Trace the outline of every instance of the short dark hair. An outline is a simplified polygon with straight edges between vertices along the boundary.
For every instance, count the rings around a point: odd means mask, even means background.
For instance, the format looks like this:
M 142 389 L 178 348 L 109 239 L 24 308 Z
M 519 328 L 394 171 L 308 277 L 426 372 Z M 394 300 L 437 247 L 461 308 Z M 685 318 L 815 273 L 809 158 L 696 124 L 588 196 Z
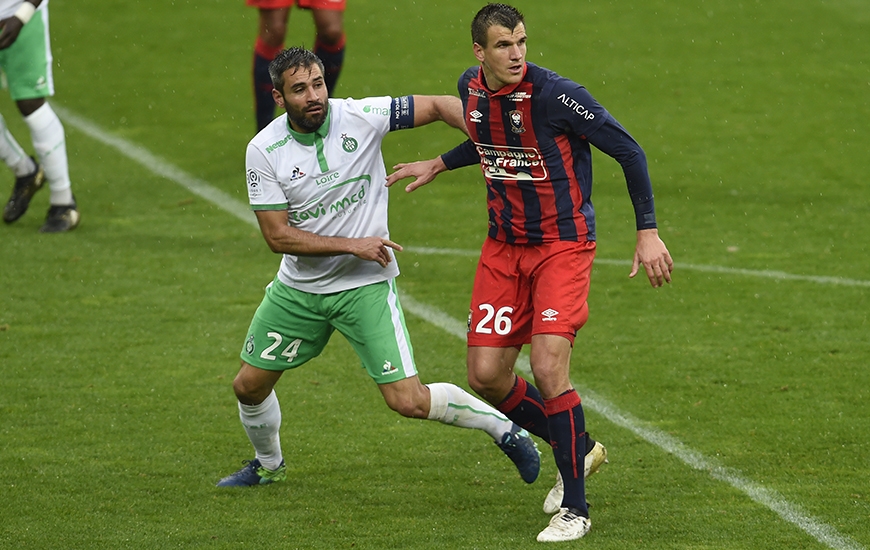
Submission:
M 315 65 L 320 68 L 321 74 L 325 74 L 323 63 L 314 53 L 304 48 L 298 47 L 291 47 L 281 51 L 269 65 L 269 72 L 273 86 L 283 94 L 284 89 L 284 73 L 290 69 L 309 69 Z
M 473 42 L 481 46 L 486 47 L 488 29 L 493 26 L 501 26 L 511 30 L 515 29 L 520 23 L 524 23 L 524 16 L 520 11 L 512 6 L 501 3 L 489 3 L 478 11 L 471 24 L 471 33 Z

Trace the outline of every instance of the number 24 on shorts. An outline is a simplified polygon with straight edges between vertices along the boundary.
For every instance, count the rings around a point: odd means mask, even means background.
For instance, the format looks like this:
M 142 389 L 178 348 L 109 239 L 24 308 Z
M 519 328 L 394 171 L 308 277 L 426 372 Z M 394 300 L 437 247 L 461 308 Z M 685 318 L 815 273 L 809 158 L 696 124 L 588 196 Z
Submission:
M 278 359 L 273 353 L 283 344 L 283 337 L 278 332 L 268 332 L 267 337 L 274 339 L 273 343 L 261 352 L 260 357 L 261 359 L 274 361 Z M 288 363 L 292 362 L 294 358 L 298 355 L 298 349 L 303 340 L 299 339 L 295 339 L 286 346 L 280 354 L 280 356 L 285 357 Z

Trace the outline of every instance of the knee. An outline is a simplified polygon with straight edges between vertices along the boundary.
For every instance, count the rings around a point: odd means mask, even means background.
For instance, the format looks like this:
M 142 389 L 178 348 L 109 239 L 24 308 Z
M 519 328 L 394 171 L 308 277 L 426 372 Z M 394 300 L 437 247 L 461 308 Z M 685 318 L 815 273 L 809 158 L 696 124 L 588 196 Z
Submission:
M 340 43 L 344 34 L 341 25 L 332 25 L 324 28 L 322 31 L 317 31 L 317 41 L 329 46 L 335 46 Z
M 489 386 L 489 381 L 487 377 L 482 376 L 477 372 L 470 368 L 468 368 L 467 379 L 469 385 L 472 390 L 479 394 L 487 390 Z
M 45 98 L 41 97 L 39 98 L 34 98 L 30 99 L 18 100 L 16 103 L 19 111 L 24 118 L 30 115 L 45 104 Z
M 238 401 L 246 405 L 257 405 L 263 402 L 271 392 L 271 388 L 266 388 L 243 376 L 240 372 L 235 378 L 233 382 L 233 390 Z
M 287 10 L 263 10 L 260 14 L 259 37 L 268 45 L 272 47 L 277 47 L 283 44 L 286 36 L 288 20 L 287 18 L 288 14 Z
M 510 373 L 498 373 L 491 371 L 485 371 L 477 370 L 470 366 L 468 370 L 467 380 L 469 385 L 473 391 L 490 403 L 495 405 L 501 402 L 505 398 L 511 387 L 513 382 L 513 375 Z
M 334 46 L 340 43 L 344 37 L 343 22 L 341 16 L 335 16 L 331 17 L 321 17 L 316 22 L 316 40 L 328 46 Z
M 427 419 L 428 415 L 428 394 L 424 400 L 418 392 L 410 393 L 397 394 L 389 396 L 385 401 L 390 409 L 407 418 Z
M 286 25 L 280 25 L 274 26 L 261 30 L 260 37 L 265 44 L 271 47 L 276 48 L 284 44 L 286 33 Z

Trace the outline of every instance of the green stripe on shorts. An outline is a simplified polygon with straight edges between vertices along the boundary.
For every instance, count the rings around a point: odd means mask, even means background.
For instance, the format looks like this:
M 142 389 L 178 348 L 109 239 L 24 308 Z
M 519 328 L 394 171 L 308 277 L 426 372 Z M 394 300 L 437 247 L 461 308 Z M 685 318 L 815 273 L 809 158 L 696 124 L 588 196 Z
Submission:
M 19 100 L 48 97 L 54 94 L 54 85 L 51 65 L 52 61 L 50 50 L 48 45 L 47 26 L 43 20 L 43 11 L 38 11 L 24 27 L 15 42 L 8 48 L 0 51 L 0 66 L 5 74 L 9 89 L 9 93 L 13 100 Z
M 282 371 L 299 367 L 322 352 L 333 332 L 337 330 L 349 341 L 369 375 L 379 384 L 401 380 L 417 374 L 413 356 L 413 351 L 394 280 L 386 281 L 332 294 L 313 294 L 291 288 L 276 279 L 267 287 L 265 295 L 252 320 L 240 358 L 250 365 L 263 369 Z

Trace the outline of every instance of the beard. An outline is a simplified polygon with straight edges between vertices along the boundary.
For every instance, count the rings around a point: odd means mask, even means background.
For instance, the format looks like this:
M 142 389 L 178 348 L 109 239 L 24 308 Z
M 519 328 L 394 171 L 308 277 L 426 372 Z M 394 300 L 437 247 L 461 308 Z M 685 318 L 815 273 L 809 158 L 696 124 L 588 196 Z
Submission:
M 326 102 L 309 102 L 304 109 L 287 109 L 287 115 L 292 124 L 308 133 L 315 131 L 323 124 L 327 117 L 328 113 L 328 101 Z M 316 106 L 321 106 L 321 112 L 314 114 L 308 114 L 306 110 Z

